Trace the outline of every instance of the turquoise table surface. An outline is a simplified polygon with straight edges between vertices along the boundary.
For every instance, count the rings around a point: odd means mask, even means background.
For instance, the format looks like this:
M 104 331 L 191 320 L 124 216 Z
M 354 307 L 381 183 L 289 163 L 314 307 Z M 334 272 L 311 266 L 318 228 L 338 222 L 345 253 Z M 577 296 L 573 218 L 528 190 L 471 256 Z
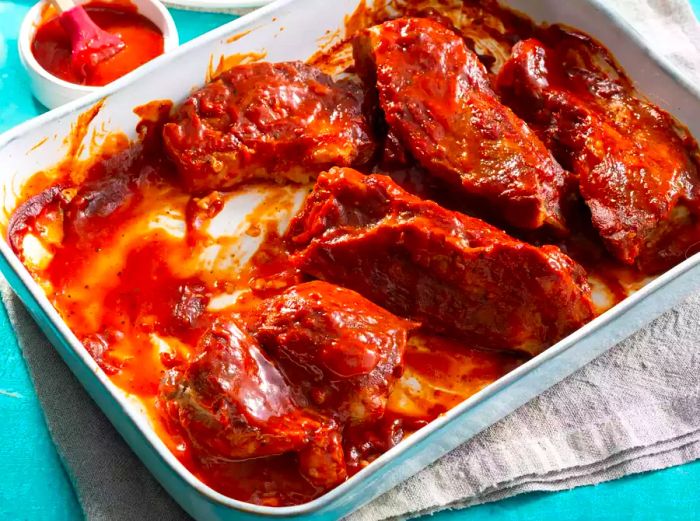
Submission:
M 0 305 L 0 479 L 0 520 L 57 521 L 82 519 L 82 513 L 69 480 L 50 438 L 25 365 L 4 309 Z M 700 461 L 678 467 L 628 477 L 607 483 L 555 493 L 533 493 L 465 510 L 441 513 L 430 519 L 437 521 L 480 521 L 488 519 L 534 521 L 555 519 L 562 520 L 654 520 L 675 521 L 700 519 Z M 32 98 L 28 90 L 26 77 L 20 66 L 16 48 L 17 31 L 22 18 L 35 0 L 0 1 L 0 132 L 44 111 Z M 230 16 L 172 10 L 183 42 L 230 20 Z M 696 13 L 700 14 L 700 0 L 692 0 Z

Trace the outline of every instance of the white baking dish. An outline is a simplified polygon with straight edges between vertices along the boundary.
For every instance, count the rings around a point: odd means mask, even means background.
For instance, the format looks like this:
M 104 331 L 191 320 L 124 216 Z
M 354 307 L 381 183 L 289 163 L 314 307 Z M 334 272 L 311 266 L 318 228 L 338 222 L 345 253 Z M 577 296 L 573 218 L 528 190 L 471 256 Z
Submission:
M 134 450 L 173 497 L 196 519 L 246 519 L 282 516 L 337 520 L 400 482 L 545 390 L 617 343 L 700 286 L 700 256 L 696 255 L 664 274 L 631 297 L 537 357 L 476 394 L 387 453 L 339 487 L 312 502 L 298 506 L 278 508 L 256 506 L 228 498 L 203 485 L 176 460 L 157 436 L 137 405 L 111 383 L 67 327 L 5 241 L 0 241 L 2 271 L 78 378 Z M 82 99 L 23 124 L 0 137 L 0 157 L 4 218 L 15 207 L 16 195 L 23 184 L 35 171 L 54 165 L 65 153 L 63 141 L 79 114 L 105 97 L 105 103 L 89 128 L 125 132 L 132 137 L 137 119 L 131 109 L 154 99 L 183 100 L 193 88 L 204 83 L 212 58 L 235 53 L 265 52 L 267 61 L 304 59 L 313 54 L 323 36 L 343 26 L 344 17 L 355 10 L 358 0 L 281 0 L 207 34 L 150 63 L 128 77 L 111 84 L 97 95 Z M 509 4 L 539 21 L 562 22 L 587 31 L 608 46 L 644 94 L 686 123 L 695 135 L 700 135 L 700 92 L 652 51 L 632 29 L 599 1 L 515 0 Z M 249 34 L 228 43 L 232 36 L 250 30 Z

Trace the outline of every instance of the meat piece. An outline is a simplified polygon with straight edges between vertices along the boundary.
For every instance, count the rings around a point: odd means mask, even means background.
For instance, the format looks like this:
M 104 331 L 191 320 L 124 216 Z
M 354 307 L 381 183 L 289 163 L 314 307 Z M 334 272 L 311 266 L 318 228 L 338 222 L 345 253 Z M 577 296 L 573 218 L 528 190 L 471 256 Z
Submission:
M 198 353 L 192 361 L 167 373 L 160 390 L 160 404 L 167 417 L 189 440 L 199 457 L 213 461 L 230 460 L 242 460 L 294 452 L 299 454 L 300 471 L 315 486 L 331 488 L 345 479 L 346 473 L 339 431 L 335 422 L 298 406 L 292 391 L 277 368 L 263 354 L 256 341 L 241 331 L 235 324 L 218 320 L 202 338 L 198 346 Z
M 512 226 L 534 230 L 543 226 L 561 232 L 565 230 L 562 208 L 567 197 L 570 174 L 563 170 L 533 132 L 508 108 L 501 104 L 492 90 L 484 67 L 459 35 L 435 21 L 422 18 L 401 18 L 367 29 L 355 42 L 355 60 L 367 86 L 377 87 L 380 105 L 390 131 L 390 143 L 399 140 L 422 166 L 460 191 L 466 202 L 473 203 Z
M 7 226 L 7 240 L 14 252 L 24 261 L 23 242 L 26 235 L 37 234 L 37 226 L 42 217 L 47 218 L 51 213 L 62 212 L 68 204 L 69 200 L 63 192 L 61 186 L 53 186 L 29 198 L 25 201 L 12 213 Z
M 192 281 L 185 281 L 178 286 L 177 290 L 176 299 L 172 308 L 173 327 L 180 329 L 195 329 L 199 327 L 202 321 L 202 316 L 205 312 L 210 299 L 209 293 L 205 285 L 199 281 L 194 280 Z
M 284 63 L 258 63 L 238 66 L 226 72 L 194 94 L 181 106 L 171 122 L 165 125 L 163 133 L 166 150 L 175 163 L 185 184 L 193 192 L 226 189 L 253 179 L 287 179 L 297 182 L 304 182 L 331 166 L 363 165 L 373 156 L 374 148 L 370 126 L 362 111 L 363 95 L 360 87 L 349 81 L 335 81 L 317 69 L 299 62 Z
M 68 240 L 78 242 L 92 240 L 101 237 L 107 236 L 111 233 L 110 220 L 119 214 L 123 214 L 138 201 L 139 197 L 136 187 L 139 179 L 122 172 L 114 172 L 109 169 L 106 176 L 84 182 L 66 206 L 64 220 L 65 232 Z
M 279 365 L 289 380 L 301 386 L 310 401 L 326 413 L 335 415 L 340 422 L 357 424 L 374 422 L 384 415 L 388 394 L 394 382 L 403 372 L 402 360 L 407 337 L 407 329 L 414 327 L 412 323 L 397 317 L 352 291 L 319 280 L 294 286 L 278 296 L 267 301 L 260 312 L 260 320 L 255 329 L 255 337 Z
M 538 248 L 515 239 L 480 220 L 447 210 L 432 202 L 419 199 L 400 188 L 388 177 L 381 175 L 365 176 L 351 169 L 334 169 L 319 176 L 315 188 L 291 224 L 289 239 L 298 250 L 295 261 L 305 273 L 351 288 L 397 315 L 421 322 L 428 331 L 461 338 L 471 346 L 522 351 L 535 355 L 592 318 L 592 306 L 585 274 L 582 269 L 554 246 Z
M 654 257 L 668 255 L 663 250 L 674 250 L 671 244 L 660 245 L 668 234 L 677 234 L 680 227 L 690 224 L 698 205 L 698 180 L 696 167 L 683 140 L 676 132 L 670 116 L 639 98 L 624 78 L 597 68 L 592 63 L 603 61 L 595 56 L 581 56 L 582 47 L 597 55 L 601 50 L 584 37 L 571 38 L 578 50 L 569 47 L 563 43 L 561 52 L 551 50 L 536 39 L 521 41 L 514 47 L 512 56 L 501 69 L 497 81 L 498 88 L 504 99 L 543 136 L 560 161 L 578 175 L 580 192 L 590 209 L 592 221 L 609 251 L 620 261 L 631 264 L 638 261 L 642 264 L 655 263 Z

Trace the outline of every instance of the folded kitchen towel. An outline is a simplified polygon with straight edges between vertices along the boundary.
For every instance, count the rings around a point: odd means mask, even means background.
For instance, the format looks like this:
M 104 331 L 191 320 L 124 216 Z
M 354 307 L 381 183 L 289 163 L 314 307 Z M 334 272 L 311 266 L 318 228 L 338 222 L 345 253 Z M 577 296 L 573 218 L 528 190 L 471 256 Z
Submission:
M 413 517 L 421 514 L 497 500 L 524 492 L 560 490 L 617 478 L 623 475 L 668 467 L 700 458 L 700 323 L 700 294 L 697 294 L 584 368 L 396 488 L 351 515 L 352 520 L 365 521 Z M 87 520 L 131 521 L 148 519 L 169 520 L 187 519 L 187 515 L 171 500 L 132 453 L 76 381 L 6 284 L 1 294 L 28 365 L 53 438 L 75 486 Z M 613 5 L 696 83 L 700 83 L 700 31 L 686 0 L 617 0 Z

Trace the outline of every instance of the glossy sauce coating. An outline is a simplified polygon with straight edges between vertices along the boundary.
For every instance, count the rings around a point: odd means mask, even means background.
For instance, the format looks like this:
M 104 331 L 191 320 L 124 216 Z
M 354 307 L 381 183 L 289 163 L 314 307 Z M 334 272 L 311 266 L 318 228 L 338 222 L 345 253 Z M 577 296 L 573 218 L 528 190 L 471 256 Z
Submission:
M 294 396 L 294 392 L 275 365 L 271 362 L 254 340 L 233 323 L 217 319 L 202 337 L 197 347 L 194 359 L 169 371 L 166 375 L 161 386 L 160 404 L 176 428 L 183 430 L 202 462 L 210 460 L 219 464 L 222 460 L 238 461 L 294 453 L 298 455 L 300 473 L 313 485 L 323 491 L 343 481 L 346 476 L 340 434 L 337 423 L 300 406 Z
M 164 40 L 162 32 L 149 20 L 137 12 L 135 6 L 122 2 L 105 2 L 95 1 L 83 6 L 89 16 L 99 27 L 112 34 L 119 36 L 126 44 L 125 48 L 115 55 L 99 63 L 94 67 L 88 68 L 84 76 L 74 69 L 71 58 L 71 43 L 69 37 L 56 17 L 50 19 L 39 26 L 32 42 L 32 53 L 42 67 L 51 74 L 63 80 L 77 84 L 96 86 L 103 86 L 119 78 L 163 53 L 164 49 Z
M 535 355 L 592 318 L 593 313 L 584 271 L 556 247 L 536 248 L 513 238 L 480 220 L 446 210 L 434 203 L 420 199 L 403 190 L 386 176 L 362 174 L 352 169 L 334 169 L 320 176 L 304 207 L 290 226 L 289 239 L 300 250 L 296 260 L 301 270 L 313 276 L 352 288 L 395 313 L 419 321 L 430 332 L 464 339 L 468 344 L 491 349 L 518 350 Z
M 264 305 L 257 323 L 253 325 L 254 335 L 279 364 L 289 380 L 300 383 L 306 397 L 314 405 L 340 421 L 355 424 L 365 424 L 378 421 L 384 416 L 389 392 L 394 382 L 403 373 L 403 357 L 408 329 L 415 329 L 418 325 L 402 320 L 350 290 L 320 281 L 314 281 L 292 287 L 281 295 L 271 299 Z
M 428 172 L 445 180 L 470 202 L 483 205 L 514 227 L 533 229 L 546 225 L 561 232 L 566 230 L 562 206 L 568 194 L 569 173 L 563 170 L 536 136 L 509 108 L 501 104 L 492 90 L 485 68 L 459 35 L 437 21 L 423 18 L 401 18 L 370 28 L 355 40 L 355 60 L 368 88 L 377 88 L 380 106 L 389 129 L 391 144 L 405 147 Z
M 286 179 L 297 182 L 306 182 L 320 171 L 335 165 L 364 165 L 372 157 L 374 145 L 368 120 L 362 112 L 363 99 L 360 87 L 351 81 L 336 81 L 316 69 L 299 62 L 276 64 L 258 63 L 236 67 L 222 74 L 187 100 L 164 130 L 166 149 L 176 165 L 187 187 L 193 192 L 230 188 L 253 179 Z
M 624 77 L 611 77 L 592 65 L 582 68 L 576 66 L 580 61 L 592 62 L 589 47 L 581 44 L 581 36 L 555 28 L 546 34 L 557 41 L 555 51 L 534 38 L 522 41 L 513 48 L 513 56 L 505 63 L 498 76 L 499 91 L 521 116 L 533 124 L 561 162 L 577 174 L 580 193 L 591 212 L 593 224 L 612 254 L 625 263 L 639 262 L 652 270 L 662 269 L 690 252 L 685 250 L 694 242 L 685 240 L 689 235 L 697 237 L 698 211 L 700 207 L 700 180 L 693 152 L 678 134 L 670 117 L 655 107 L 630 95 L 631 88 Z

